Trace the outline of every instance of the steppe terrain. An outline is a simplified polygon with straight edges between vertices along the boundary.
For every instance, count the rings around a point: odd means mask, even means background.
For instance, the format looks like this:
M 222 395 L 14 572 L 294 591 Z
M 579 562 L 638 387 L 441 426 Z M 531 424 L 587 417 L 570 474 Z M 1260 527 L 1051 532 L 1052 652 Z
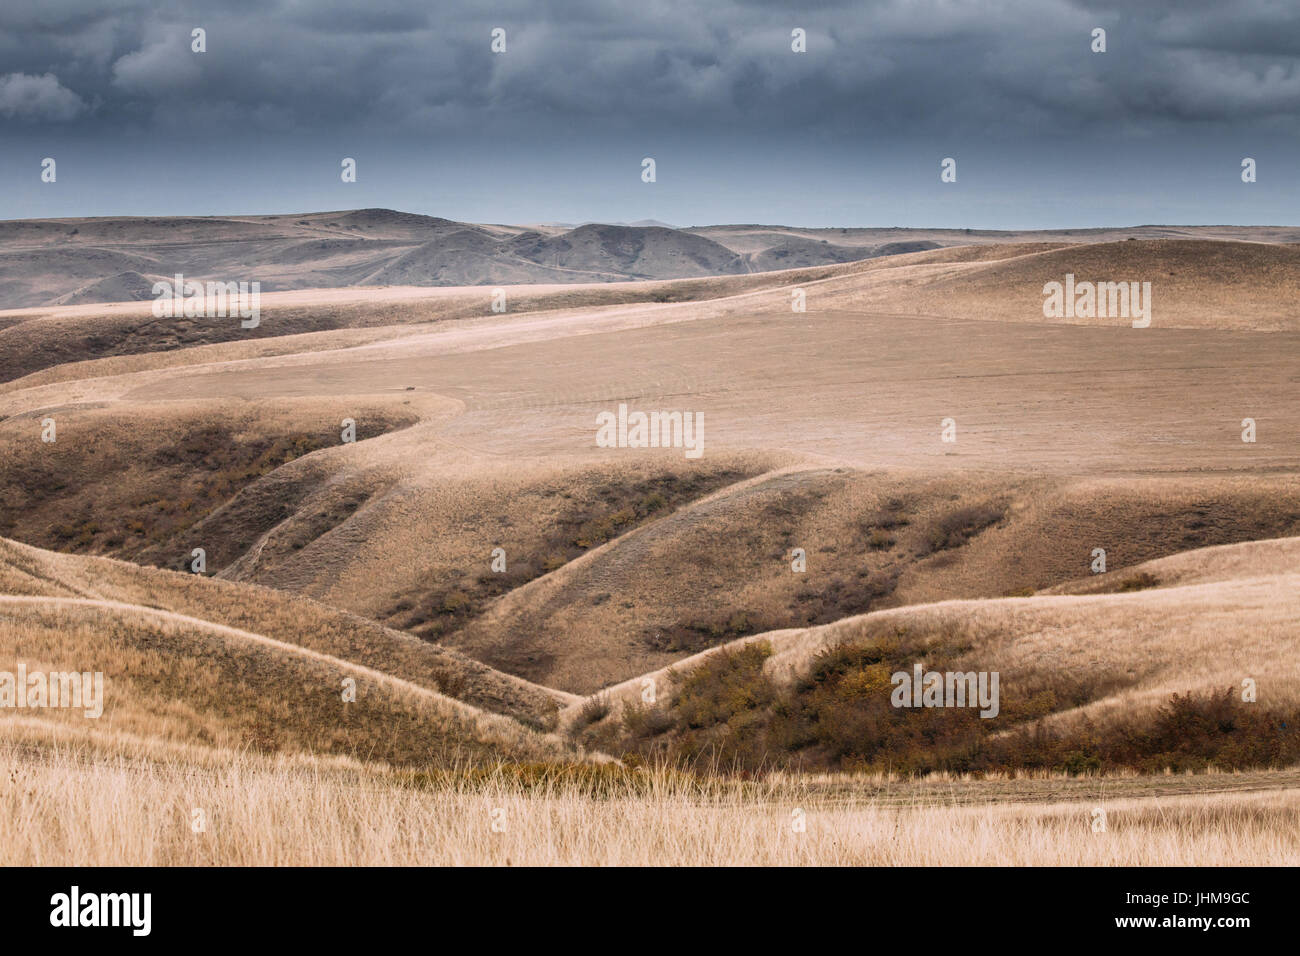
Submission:
M 108 689 L 101 718 L 70 709 L 0 710 L 1 862 L 264 863 L 1297 863 L 1300 855 L 1300 267 L 1300 229 L 1168 227 L 1024 234 L 765 227 L 472 226 L 376 209 L 306 216 L 0 223 L 0 427 L 0 669 L 103 671 Z M 1001 714 L 891 708 L 889 674 L 920 662 L 933 669 L 1000 673 Z M 194 278 L 262 280 L 261 320 L 153 317 L 147 286 L 179 269 Z M 1151 326 L 1120 317 L 1044 319 L 1042 286 L 1072 273 L 1081 280 L 1151 282 Z M 703 450 L 598 447 L 597 416 L 620 408 L 700 415 Z M 492 312 L 494 286 L 506 289 L 506 312 Z

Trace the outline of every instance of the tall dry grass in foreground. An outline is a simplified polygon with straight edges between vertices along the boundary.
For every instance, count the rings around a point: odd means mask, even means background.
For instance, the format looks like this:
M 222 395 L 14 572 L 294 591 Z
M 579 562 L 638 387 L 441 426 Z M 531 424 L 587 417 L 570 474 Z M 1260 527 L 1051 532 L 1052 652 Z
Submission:
M 865 797 L 828 799 L 802 787 L 745 788 L 695 785 L 669 776 L 653 776 L 637 791 L 559 783 L 525 784 L 500 776 L 451 775 L 435 785 L 411 786 L 386 773 L 234 755 L 225 763 L 140 762 L 121 758 L 90 760 L 72 749 L 53 754 L 0 743 L 0 863 L 7 865 L 885 865 L 1294 865 L 1300 862 L 1300 789 L 1107 801 L 1107 831 L 1092 832 L 1094 801 L 943 807 L 932 801 L 893 807 Z M 203 833 L 191 829 L 196 807 L 207 816 Z M 791 826 L 796 806 L 803 811 L 804 832 Z

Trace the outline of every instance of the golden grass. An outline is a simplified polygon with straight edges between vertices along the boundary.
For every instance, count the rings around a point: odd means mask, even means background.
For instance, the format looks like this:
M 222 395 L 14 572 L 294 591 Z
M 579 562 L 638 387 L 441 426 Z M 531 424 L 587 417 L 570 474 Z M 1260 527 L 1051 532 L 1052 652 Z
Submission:
M 103 672 L 105 685 L 102 717 L 86 718 L 81 710 L 52 707 L 38 712 L 50 722 L 70 724 L 92 731 L 184 744 L 346 756 L 411 766 L 506 759 L 541 760 L 573 758 L 577 755 L 555 737 L 538 733 L 508 718 L 484 712 L 415 683 L 325 654 L 239 629 L 165 611 L 90 599 L 2 596 L 0 600 L 0 659 L 25 662 L 29 671 Z M 346 681 L 354 682 L 353 700 L 345 700 Z
M 411 683 L 541 728 L 549 724 L 557 707 L 571 697 L 500 672 L 459 653 L 300 596 L 243 583 L 140 566 L 100 557 L 58 554 L 0 539 L 0 594 L 102 600 L 164 611 L 230 626 L 379 671 L 400 676 Z
M 823 796 L 806 787 L 694 788 L 660 777 L 637 794 L 592 792 L 561 782 L 523 786 L 508 775 L 463 778 L 434 789 L 405 785 L 399 778 L 366 770 L 278 763 L 242 753 L 217 766 L 86 757 L 68 749 L 36 755 L 8 741 L 0 743 L 0 865 L 646 865 L 650 866 L 727 865 L 1294 865 L 1300 861 L 1300 789 L 1120 799 L 1078 799 L 1055 803 L 952 805 L 920 795 L 914 804 L 884 803 L 867 797 Z M 1097 806 L 1106 813 L 1106 832 L 1092 831 Z M 204 814 L 203 832 L 193 831 L 196 808 Z

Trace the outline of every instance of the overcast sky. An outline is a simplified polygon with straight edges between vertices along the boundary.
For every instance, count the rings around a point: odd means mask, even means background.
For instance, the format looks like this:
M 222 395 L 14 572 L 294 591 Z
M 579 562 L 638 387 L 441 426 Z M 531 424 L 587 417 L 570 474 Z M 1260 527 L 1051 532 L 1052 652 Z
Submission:
M 1061 0 L 919 0 L 779 3 L 718 0 L 473 0 L 214 0 L 190 5 L 159 0 L 4 0 L 0 6 L 0 182 L 0 218 L 296 212 L 382 206 L 470 221 L 503 222 L 663 220 L 678 225 L 752 221 L 801 225 L 1044 228 L 1162 223 L 1299 224 L 1300 209 L 1300 1 L 1264 0 L 1092 3 Z M 357 183 L 340 181 L 342 158 L 357 159 Z M 957 182 L 939 181 L 944 157 L 957 159 Z M 1241 182 L 1242 158 L 1257 160 L 1258 182 Z M 39 181 L 44 157 L 57 161 L 57 183 Z M 807 30 L 807 53 L 791 51 L 792 29 Z M 656 159 L 656 183 L 641 182 L 642 158 Z M 1092 30 L 1106 29 L 1106 53 L 1092 53 Z M 191 52 L 193 29 L 206 30 L 206 53 Z M 506 52 L 490 50 L 495 26 L 505 29 Z

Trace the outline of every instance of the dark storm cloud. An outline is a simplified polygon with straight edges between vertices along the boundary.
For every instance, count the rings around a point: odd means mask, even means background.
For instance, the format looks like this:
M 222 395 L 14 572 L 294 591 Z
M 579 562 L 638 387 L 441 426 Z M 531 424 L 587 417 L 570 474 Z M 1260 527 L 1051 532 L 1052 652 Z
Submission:
M 1294 5 L 1269 2 L 1096 4 L 1046 0 L 863 2 L 800 4 L 649 0 L 633 4 L 586 1 L 541 5 L 514 0 L 496 3 L 364 2 L 208 2 L 189 5 L 138 0 L 6 0 L 0 16 L 0 117 L 7 125 L 85 124 L 92 129 L 222 135 L 233 123 L 290 134 L 347 131 L 423 135 L 510 124 L 564 134 L 567 124 L 761 134 L 831 126 L 847 138 L 946 134 L 1061 135 L 1089 124 L 1167 132 L 1191 124 L 1265 123 L 1292 130 L 1300 103 L 1300 19 Z M 488 51 L 490 29 L 507 29 L 509 53 L 496 57 Z M 1089 53 L 1089 32 L 1099 25 L 1109 32 L 1105 56 Z M 790 53 L 790 29 L 808 30 L 808 54 Z M 208 53 L 190 53 L 190 30 L 206 29 Z
M 0 217 L 290 211 L 381 205 L 467 220 L 516 222 L 657 219 L 676 223 L 779 221 L 812 225 L 920 225 L 1020 228 L 1162 222 L 1256 222 L 1300 219 L 1300 181 L 1291 180 L 1300 105 L 1300 4 L 1278 0 L 1129 0 L 842 0 L 793 2 L 718 0 L 192 0 L 0 0 L 0 179 L 20 185 L 3 193 Z M 643 156 L 656 157 L 660 177 L 652 188 L 639 178 Z M 940 184 L 941 158 L 960 158 L 960 180 Z M 1239 179 L 1242 157 L 1258 159 L 1259 181 L 1248 186 Z M 58 160 L 57 184 L 36 179 L 45 157 Z M 493 27 L 507 30 L 508 53 L 489 51 Z M 342 158 L 358 159 L 358 182 L 341 182 Z M 793 27 L 807 30 L 807 54 L 790 52 Z M 207 53 L 191 53 L 191 29 L 206 29 Z M 1107 30 L 1106 54 L 1090 53 L 1091 31 Z

